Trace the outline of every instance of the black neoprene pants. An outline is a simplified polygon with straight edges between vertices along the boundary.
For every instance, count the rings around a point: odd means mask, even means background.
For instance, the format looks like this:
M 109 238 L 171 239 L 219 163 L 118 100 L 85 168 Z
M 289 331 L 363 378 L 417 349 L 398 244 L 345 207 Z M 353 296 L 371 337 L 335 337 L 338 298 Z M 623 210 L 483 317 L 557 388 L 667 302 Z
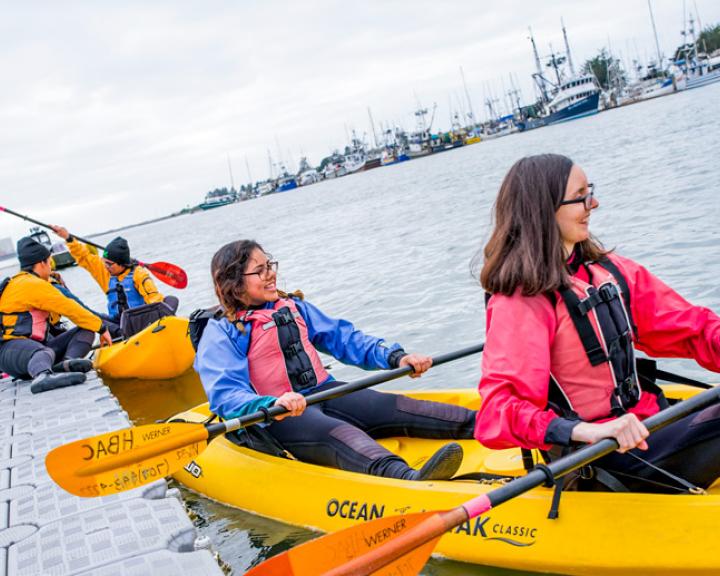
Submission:
M 690 482 L 695 486 L 706 489 L 720 476 L 720 405 L 713 405 L 696 414 L 692 414 L 652 434 L 647 441 L 649 447 L 647 451 L 636 449 L 632 452 L 655 465 Z M 615 452 L 597 461 L 595 465 L 609 472 L 630 490 L 638 492 L 672 493 L 682 490 L 682 486 L 666 476 L 629 455 Z M 580 482 L 579 488 L 587 487 L 593 490 L 593 482 Z
M 307 407 L 302 416 L 285 418 L 281 421 L 273 423 L 266 429 L 284 448 L 301 461 L 379 476 L 401 478 L 412 470 L 406 462 L 377 443 L 375 439 L 399 436 L 439 439 L 469 439 L 473 437 L 476 412 L 448 404 L 416 400 L 402 395 L 383 393 L 367 389 L 354 392 L 345 396 Z M 317 388 L 318 391 L 342 384 L 342 382 L 333 382 Z
M 52 336 L 44 343 L 26 338 L 13 339 L 0 343 L 0 371 L 4 371 L 14 377 L 23 379 L 32 378 L 43 371 L 50 370 L 54 363 L 66 359 L 84 357 L 89 351 L 94 340 L 94 332 L 75 327 L 56 336 Z

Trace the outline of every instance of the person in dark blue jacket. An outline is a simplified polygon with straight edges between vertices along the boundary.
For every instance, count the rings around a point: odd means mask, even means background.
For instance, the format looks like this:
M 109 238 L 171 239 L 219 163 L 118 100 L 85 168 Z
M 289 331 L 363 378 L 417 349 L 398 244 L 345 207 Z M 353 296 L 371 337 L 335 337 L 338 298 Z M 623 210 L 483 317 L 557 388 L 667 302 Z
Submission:
M 276 405 L 284 406 L 289 411 L 263 428 L 275 443 L 301 461 L 379 476 L 412 480 L 450 479 L 462 462 L 462 447 L 454 442 L 443 446 L 417 471 L 401 458 L 381 446 L 374 439 L 393 436 L 464 439 L 472 438 L 476 412 L 457 406 L 412 399 L 402 395 L 383 393 L 367 389 L 308 407 L 305 396 L 340 384 L 325 369 L 317 351 L 331 355 L 342 362 L 371 370 L 412 366 L 416 378 L 429 369 L 433 360 L 427 356 L 406 353 L 399 344 L 387 345 L 383 340 L 360 332 L 348 321 L 329 317 L 297 293 L 289 295 L 277 290 L 277 265 L 255 240 L 239 240 L 225 245 L 214 255 L 211 268 L 215 289 L 225 316 L 209 321 L 200 340 L 194 367 L 200 376 L 213 412 L 226 419 L 237 417 Z

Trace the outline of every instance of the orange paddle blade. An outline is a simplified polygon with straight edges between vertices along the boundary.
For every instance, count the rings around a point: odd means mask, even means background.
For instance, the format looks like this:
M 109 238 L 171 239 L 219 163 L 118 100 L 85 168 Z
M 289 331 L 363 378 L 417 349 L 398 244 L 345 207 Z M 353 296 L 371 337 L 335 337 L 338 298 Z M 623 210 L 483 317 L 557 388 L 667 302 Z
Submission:
M 429 541 L 393 560 L 378 571 L 362 571 L 369 569 L 363 560 L 367 555 L 387 546 L 395 539 L 421 527 L 420 525 L 438 515 L 437 511 L 419 513 L 381 518 L 353 526 L 337 532 L 325 535 L 296 547 L 267 560 L 247 572 L 245 576 L 268 576 L 282 574 L 288 576 L 310 576 L 333 573 L 338 569 L 342 570 L 351 561 L 359 561 L 364 567 L 347 574 L 400 574 L 407 575 L 416 574 L 421 570 L 440 536 L 436 536 Z
M 207 447 L 208 431 L 203 425 L 186 423 L 164 423 L 147 425 L 119 430 L 73 442 L 56 448 L 47 454 L 45 462 L 49 475 L 61 487 L 75 496 L 89 497 L 102 496 L 130 490 L 172 474 L 183 467 Z
M 153 263 L 140 263 L 145 267 L 157 278 L 166 284 L 179 289 L 184 289 L 188 283 L 187 275 L 185 271 L 177 265 L 166 262 L 157 262 Z

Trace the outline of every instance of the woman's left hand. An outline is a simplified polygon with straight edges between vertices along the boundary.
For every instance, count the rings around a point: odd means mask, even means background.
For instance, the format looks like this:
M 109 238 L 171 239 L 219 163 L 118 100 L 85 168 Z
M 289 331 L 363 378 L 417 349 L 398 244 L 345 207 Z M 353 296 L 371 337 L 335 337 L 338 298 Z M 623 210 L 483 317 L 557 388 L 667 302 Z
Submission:
M 411 378 L 418 378 L 432 366 L 432 357 L 418 354 L 409 354 L 401 359 L 398 365 L 399 367 L 408 366 L 412 366 L 413 371 L 410 375 Z

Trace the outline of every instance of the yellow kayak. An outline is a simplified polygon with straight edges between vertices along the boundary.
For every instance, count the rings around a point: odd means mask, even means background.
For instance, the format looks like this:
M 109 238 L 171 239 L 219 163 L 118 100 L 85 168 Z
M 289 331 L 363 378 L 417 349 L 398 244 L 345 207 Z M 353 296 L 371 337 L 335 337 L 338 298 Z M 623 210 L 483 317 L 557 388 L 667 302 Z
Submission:
M 665 495 L 630 493 L 567 492 L 562 495 L 558 520 L 547 519 L 553 489 L 539 487 L 461 525 L 444 536 L 435 549 L 436 554 L 461 561 L 521 570 L 586 575 L 613 574 L 680 574 L 707 575 L 720 573 L 720 558 L 717 554 L 715 539 L 720 511 L 720 487 L 717 483 L 706 495 Z M 212 441 L 204 452 L 173 477 L 183 485 L 214 500 L 273 519 L 326 532 L 333 532 L 366 520 L 408 513 L 453 508 L 481 493 L 497 488 L 498 481 L 446 481 L 416 482 L 383 478 L 337 470 L 253 452 L 222 437 Z M 461 441 L 466 455 L 458 475 L 479 471 L 504 475 L 523 475 L 520 450 L 493 451 L 472 440 Z M 402 438 L 393 438 L 380 442 L 407 460 L 411 466 L 418 467 L 445 441 Z M 477 408 L 480 402 L 475 389 L 403 392 L 416 398 L 442 401 Z M 193 422 L 205 421 L 209 414 L 206 403 L 175 417 Z M 668 397 L 685 397 L 695 392 L 679 385 L 666 387 Z
M 127 340 L 96 351 L 93 366 L 105 377 L 121 379 L 133 378 L 150 380 L 175 378 L 191 368 L 195 355 L 188 333 L 188 318 L 169 316 L 160 319 Z

